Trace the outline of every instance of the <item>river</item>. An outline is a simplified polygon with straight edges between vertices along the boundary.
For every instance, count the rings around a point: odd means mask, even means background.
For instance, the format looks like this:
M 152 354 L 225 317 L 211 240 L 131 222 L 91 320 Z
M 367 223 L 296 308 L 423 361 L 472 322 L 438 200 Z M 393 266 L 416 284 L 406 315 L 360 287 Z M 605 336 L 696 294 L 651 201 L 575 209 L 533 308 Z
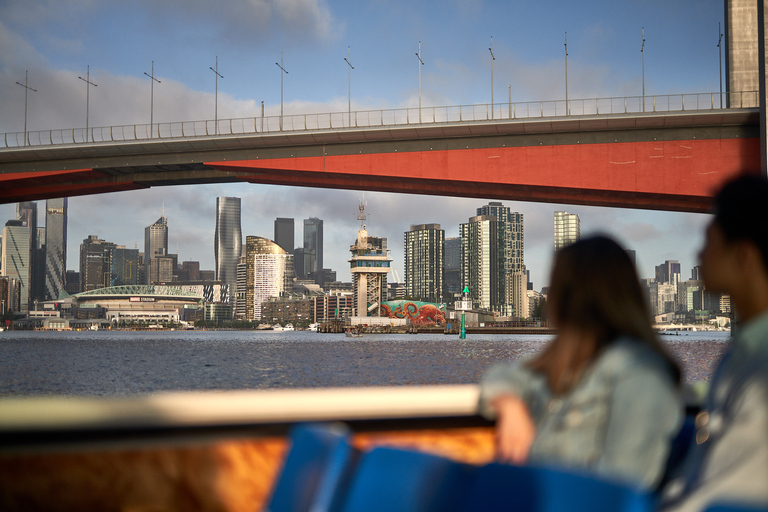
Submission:
M 132 396 L 162 391 L 413 385 L 477 383 L 487 367 L 499 362 L 510 361 L 538 352 L 552 337 L 533 335 L 469 335 L 465 340 L 441 334 L 394 335 L 369 335 L 359 338 L 348 338 L 341 334 L 320 334 L 312 332 L 214 331 L 96 331 L 76 332 L 0 331 L 0 396 L 66 395 L 71 396 Z M 708 379 L 730 341 L 729 332 L 694 332 L 661 338 L 680 363 L 687 381 Z

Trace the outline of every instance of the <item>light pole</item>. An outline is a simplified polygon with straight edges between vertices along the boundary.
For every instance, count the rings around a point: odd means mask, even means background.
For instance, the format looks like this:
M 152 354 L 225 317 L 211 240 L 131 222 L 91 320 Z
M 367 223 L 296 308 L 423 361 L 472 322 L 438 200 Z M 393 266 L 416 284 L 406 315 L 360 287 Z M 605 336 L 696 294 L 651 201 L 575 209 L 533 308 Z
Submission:
M 284 69 L 283 62 L 283 52 L 281 52 L 281 58 L 280 63 L 275 64 L 280 68 L 281 72 L 280 77 L 281 75 L 281 110 L 279 126 L 281 132 L 283 128 L 283 74 L 288 74 L 288 71 Z
M 570 114 L 570 108 L 568 98 L 568 72 L 567 59 L 568 55 L 567 46 L 567 30 L 565 33 L 565 44 L 564 42 L 565 50 L 565 91 L 566 111 L 566 115 L 569 116 Z
M 95 87 L 98 85 L 90 81 L 89 66 L 88 64 L 86 78 L 85 78 L 79 76 L 78 78 L 86 83 L 86 128 L 86 143 L 89 139 L 89 89 L 91 85 Z
M 644 68 L 644 45 L 645 41 L 644 34 L 644 28 L 645 27 L 641 28 L 642 32 L 642 44 L 641 48 L 642 64 L 642 93 L 643 111 L 645 111 L 645 91 Z
M 348 57 L 344 58 L 348 65 L 348 107 L 349 125 L 351 128 L 351 70 L 355 68 L 351 63 L 350 47 L 348 45 Z M 282 72 L 281 75 L 282 78 Z
M 491 45 L 489 49 L 492 59 L 491 64 L 491 119 L 495 118 L 494 117 L 494 111 L 493 113 L 494 105 L 494 100 L 493 67 L 493 61 L 495 61 L 495 57 L 493 53 L 493 40 L 491 35 Z
M 215 134 L 218 135 L 218 110 L 217 101 L 218 97 L 217 88 L 218 78 L 224 78 L 218 71 L 218 58 L 216 55 L 215 66 L 215 70 L 212 66 L 208 68 L 213 71 L 216 75 L 215 80 Z
M 424 64 L 424 63 L 420 55 L 421 53 L 421 44 L 419 40 L 419 50 L 416 54 L 417 58 L 419 62 L 418 69 L 418 76 L 419 80 L 418 84 L 419 88 L 418 90 L 419 94 L 419 124 L 422 121 L 421 116 L 421 110 L 422 106 L 421 97 L 421 68 Z
M 28 145 L 27 124 L 27 94 L 29 90 L 34 92 L 38 91 L 28 86 L 28 71 L 25 71 L 25 83 L 16 82 L 16 84 L 21 86 L 25 88 L 25 98 L 24 121 L 24 145 L 26 146 Z
M 719 37 L 717 46 L 718 48 L 720 73 L 719 77 L 720 91 L 720 108 L 723 108 L 723 97 L 722 74 L 722 50 L 721 43 L 723 35 L 721 31 L 721 25 L 719 21 L 718 25 L 718 29 Z
M 153 87 L 155 82 L 160 83 L 162 82 L 154 76 L 154 61 L 152 61 L 151 74 L 145 72 L 143 73 L 151 79 L 151 104 L 150 127 L 150 138 L 153 138 Z

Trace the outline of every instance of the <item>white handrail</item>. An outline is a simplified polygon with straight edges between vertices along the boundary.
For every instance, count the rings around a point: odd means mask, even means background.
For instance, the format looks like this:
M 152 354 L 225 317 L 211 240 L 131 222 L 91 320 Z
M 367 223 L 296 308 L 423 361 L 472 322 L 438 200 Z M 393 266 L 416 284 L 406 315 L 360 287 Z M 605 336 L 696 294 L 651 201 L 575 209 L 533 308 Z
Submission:
M 411 116 L 412 109 L 419 113 L 417 108 L 402 108 L 354 111 L 354 128 L 350 119 L 344 123 L 347 112 L 304 114 L 260 117 L 261 127 L 257 126 L 254 117 L 225 120 L 210 120 L 155 123 L 157 138 L 169 139 L 209 137 L 213 136 L 224 137 L 238 135 L 367 128 L 418 124 L 423 125 L 450 123 L 486 122 L 549 118 L 649 113 L 645 103 L 651 98 L 653 107 L 651 112 L 678 112 L 723 109 L 727 107 L 714 101 L 723 97 L 718 93 L 692 93 L 684 94 L 576 99 L 509 103 L 422 107 L 421 114 L 432 112 L 431 120 L 428 115 Z M 117 143 L 132 140 L 151 140 L 155 131 L 148 123 L 102 127 L 81 128 L 3 133 L 1 150 L 33 146 L 60 146 L 86 144 Z M 722 93 L 734 108 L 742 108 L 746 105 L 758 105 L 758 92 L 754 91 Z M 229 125 L 229 133 L 223 134 L 220 128 L 223 121 Z M 333 115 L 341 119 L 340 127 L 334 128 Z M 209 123 L 214 125 L 216 135 L 210 135 Z M 180 126 L 180 135 L 174 133 L 174 126 Z M 254 120 L 252 130 L 246 121 Z M 75 136 L 83 133 L 82 142 Z M 163 129 L 168 133 L 167 137 L 161 136 Z M 498 117 L 493 109 L 499 107 Z M 127 136 L 133 131 L 133 138 Z M 232 126 L 240 126 L 237 131 Z

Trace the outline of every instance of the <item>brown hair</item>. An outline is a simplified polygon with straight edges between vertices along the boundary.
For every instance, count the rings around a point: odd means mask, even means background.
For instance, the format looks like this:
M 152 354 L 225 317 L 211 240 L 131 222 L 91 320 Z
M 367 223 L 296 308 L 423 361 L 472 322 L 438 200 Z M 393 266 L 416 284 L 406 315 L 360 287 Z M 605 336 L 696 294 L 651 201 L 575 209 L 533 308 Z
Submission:
M 676 380 L 680 379 L 680 370 L 662 346 L 652 328 L 648 306 L 641 289 L 635 268 L 625 250 L 609 237 L 598 236 L 581 240 L 556 252 L 547 304 L 549 318 L 562 330 L 576 337 L 557 336 L 540 355 L 529 363 L 530 368 L 545 375 L 553 392 L 557 394 L 565 393 L 576 383 L 587 366 L 596 359 L 599 352 L 619 337 L 626 336 L 645 344 L 663 356 L 668 362 Z

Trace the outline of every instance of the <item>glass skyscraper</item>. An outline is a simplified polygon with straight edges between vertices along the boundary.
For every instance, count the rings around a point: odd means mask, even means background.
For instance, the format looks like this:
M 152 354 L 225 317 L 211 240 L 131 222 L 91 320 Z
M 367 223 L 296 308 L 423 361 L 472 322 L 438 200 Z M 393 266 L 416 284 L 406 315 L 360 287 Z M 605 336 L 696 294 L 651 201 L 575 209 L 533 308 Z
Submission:
M 8 220 L 2 232 L 3 239 L 2 260 L 3 275 L 19 281 L 19 310 L 25 312 L 29 310 L 30 255 L 29 241 L 30 237 L 30 230 L 25 221 L 19 220 Z
M 315 278 L 317 272 L 323 269 L 323 220 L 316 218 L 304 219 L 303 235 L 304 263 L 304 276 Z
M 294 243 L 294 218 L 277 218 L 274 222 L 274 241 L 284 249 L 288 253 L 292 255 L 295 248 Z
M 218 197 L 216 203 L 216 225 L 214 238 L 215 278 L 228 286 L 230 293 L 230 300 L 234 298 L 237 282 L 237 265 L 242 252 L 241 207 L 241 197 Z
M 45 300 L 57 300 L 62 292 L 66 292 L 67 232 L 67 220 L 68 198 L 46 199 L 45 259 Z

